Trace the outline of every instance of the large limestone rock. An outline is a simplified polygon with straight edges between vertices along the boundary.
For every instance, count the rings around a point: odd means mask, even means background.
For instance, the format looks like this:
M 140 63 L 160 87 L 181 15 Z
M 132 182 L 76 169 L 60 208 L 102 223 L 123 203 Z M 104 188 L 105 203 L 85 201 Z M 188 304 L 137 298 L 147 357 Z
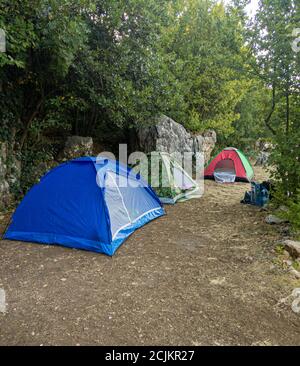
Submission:
M 138 139 L 140 147 L 144 152 L 148 153 L 152 151 L 156 151 L 167 152 L 171 154 L 178 153 L 191 152 L 195 155 L 198 153 L 204 153 L 206 163 L 210 158 L 211 153 L 215 146 L 217 139 L 215 131 L 207 131 L 203 134 L 195 135 L 191 135 L 183 126 L 166 116 L 163 116 L 158 119 L 157 124 L 146 128 L 141 128 L 138 132 Z
M 9 153 L 9 148 L 7 143 L 0 142 L 0 210 L 4 209 L 10 202 L 12 198 L 11 190 L 15 185 L 19 184 L 20 177 L 21 173 L 21 163 L 13 155 Z
M 299 241 L 285 240 L 284 242 L 285 248 L 290 254 L 293 257 L 299 257 L 300 259 L 300 243 Z
M 270 142 L 260 139 L 259 140 L 258 139 L 256 143 L 255 146 L 256 144 L 256 149 L 260 151 L 272 151 L 274 149 L 274 145 Z
M 271 153 L 274 148 L 274 145 L 269 142 L 264 141 L 262 140 L 258 140 L 256 144 L 256 147 L 259 152 L 257 160 L 255 164 L 257 166 L 265 166 L 268 164 Z
M 20 181 L 21 173 L 21 161 L 20 161 L 14 156 L 10 156 L 9 159 L 9 168 L 7 172 L 7 180 L 10 187 L 11 188 L 14 186 L 19 185 Z
M 73 136 L 69 136 L 71 137 L 68 137 L 64 148 L 59 157 L 60 159 L 64 160 L 68 160 L 84 156 L 89 156 L 93 154 L 93 141 L 92 137 Z
M 211 159 L 211 154 L 216 144 L 217 140 L 217 136 L 215 131 L 213 130 L 207 130 L 209 131 L 205 131 L 202 135 L 197 135 L 193 137 L 194 143 L 194 153 L 200 152 L 204 152 L 205 162 L 207 162 Z
M 269 215 L 265 218 L 265 222 L 270 225 L 279 225 L 285 223 L 289 222 L 288 221 L 284 219 L 278 217 L 274 215 L 271 214 Z
M 0 209 L 2 209 L 8 204 L 10 197 L 9 185 L 6 178 L 7 170 L 6 159 L 7 161 L 6 146 L 4 143 L 0 143 Z
M 261 151 L 258 156 L 257 160 L 255 164 L 255 166 L 266 166 L 268 164 L 270 156 L 271 155 L 270 152 Z

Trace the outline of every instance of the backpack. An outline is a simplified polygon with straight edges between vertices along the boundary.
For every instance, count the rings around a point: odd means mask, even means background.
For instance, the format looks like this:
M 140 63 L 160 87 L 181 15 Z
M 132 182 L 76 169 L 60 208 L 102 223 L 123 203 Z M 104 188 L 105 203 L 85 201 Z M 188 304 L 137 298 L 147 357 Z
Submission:
M 270 193 L 268 189 L 266 188 L 265 181 L 264 183 L 260 183 L 252 182 L 251 185 L 251 191 L 245 193 L 245 196 L 241 203 L 248 204 L 250 204 L 262 207 L 268 203 L 270 198 Z

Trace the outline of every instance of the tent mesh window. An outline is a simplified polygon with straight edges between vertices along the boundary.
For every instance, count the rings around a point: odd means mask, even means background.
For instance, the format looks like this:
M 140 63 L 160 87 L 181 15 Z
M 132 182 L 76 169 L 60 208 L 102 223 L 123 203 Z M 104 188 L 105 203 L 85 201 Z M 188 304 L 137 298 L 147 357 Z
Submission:
M 215 166 L 214 176 L 217 182 L 224 183 L 228 183 L 235 182 L 236 176 L 234 161 L 230 159 L 224 159 L 217 163 L 216 168 Z
M 195 197 L 195 192 L 199 190 L 197 184 L 174 159 L 167 153 L 154 152 L 147 155 L 147 159 L 134 165 L 133 166 L 134 171 L 140 173 L 143 178 L 146 179 L 148 184 L 151 185 L 163 203 L 168 203 L 175 203 L 175 201 L 185 199 L 189 196 L 190 198 Z
M 127 226 L 135 222 L 148 213 L 152 211 L 156 210 L 160 207 L 154 198 L 150 195 L 144 195 L 144 185 L 138 181 L 134 181 L 130 177 L 126 177 L 122 175 L 118 175 L 111 171 L 106 172 L 105 189 L 105 198 L 110 217 L 111 227 L 111 231 L 113 239 L 117 236 L 118 232 Z
M 116 175 L 112 172 L 106 173 L 105 184 L 105 199 L 109 213 L 110 219 L 112 237 L 114 237 L 121 228 L 127 225 L 131 222 L 129 214 L 118 186 L 116 180 Z

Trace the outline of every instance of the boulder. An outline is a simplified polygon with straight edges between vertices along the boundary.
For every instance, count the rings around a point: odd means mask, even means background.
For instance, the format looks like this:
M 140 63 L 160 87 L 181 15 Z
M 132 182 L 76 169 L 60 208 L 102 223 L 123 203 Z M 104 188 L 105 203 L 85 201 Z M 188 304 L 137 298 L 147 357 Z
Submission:
M 5 290 L 1 288 L 0 289 L 0 313 L 6 313 L 6 308 L 7 306 L 6 301 Z
M 9 153 L 9 148 L 7 143 L 0 142 L 0 210 L 2 210 L 8 206 L 12 198 L 12 193 L 11 195 L 12 188 L 19 184 L 21 172 L 21 165 L 20 161 L 16 159 L 13 155 Z
M 258 140 L 256 144 L 256 147 L 259 152 L 259 154 L 257 160 L 255 164 L 257 166 L 263 166 L 267 165 L 272 151 L 274 149 L 274 145 L 272 143 L 262 140 Z
M 282 224 L 287 222 L 287 221 L 278 217 L 274 215 L 268 215 L 265 220 L 267 224 L 273 225 L 277 225 Z
M 21 161 L 20 161 L 14 156 L 10 156 L 9 159 L 9 168 L 7 172 L 7 179 L 8 183 L 11 188 L 14 186 L 19 185 L 20 180 L 21 176 Z
M 260 139 L 256 142 L 256 146 L 257 150 L 262 151 L 271 151 L 274 147 L 274 145 L 270 142 Z
M 289 271 L 295 278 L 300 279 L 300 272 L 295 269 L 291 267 L 289 270 Z
M 4 143 L 0 143 L 0 209 L 4 208 L 8 202 L 7 201 L 9 198 L 10 193 L 9 190 L 9 185 L 6 179 L 7 170 L 6 159 L 7 161 L 6 146 Z
M 73 136 L 69 136 L 66 141 L 65 146 L 63 150 L 59 155 L 59 159 L 64 160 L 68 160 L 84 156 L 89 156 L 93 154 L 93 141 L 92 137 Z
M 205 162 L 209 161 L 211 153 L 215 146 L 217 139 L 215 131 L 211 130 L 204 132 L 206 133 L 193 135 L 190 133 L 180 124 L 168 117 L 163 115 L 157 119 L 157 121 L 155 125 L 145 128 L 138 129 L 138 140 L 140 148 L 145 152 L 148 153 L 152 151 L 157 151 L 166 152 L 170 154 L 176 154 L 177 153 L 181 155 L 185 152 L 190 152 L 194 155 L 200 153 L 204 153 Z
M 297 258 L 299 257 L 300 259 L 300 243 L 299 241 L 285 240 L 283 243 L 285 247 L 285 248 L 289 253 L 292 257 Z
M 8 181 L 4 180 L 0 182 L 0 210 L 2 210 L 7 206 L 9 205 L 10 199 L 11 198 L 10 193 Z
M 266 166 L 268 164 L 269 160 L 271 154 L 269 152 L 261 151 L 258 156 L 257 160 L 255 164 L 255 166 Z

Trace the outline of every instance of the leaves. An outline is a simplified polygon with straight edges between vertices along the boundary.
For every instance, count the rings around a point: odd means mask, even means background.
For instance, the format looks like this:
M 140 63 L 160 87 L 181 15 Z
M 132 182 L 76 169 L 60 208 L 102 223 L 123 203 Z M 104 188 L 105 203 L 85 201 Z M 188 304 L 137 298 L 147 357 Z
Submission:
M 213 0 L 118 0 L 81 0 L 76 2 L 69 0 L 2 0 L 0 11 L 0 28 L 5 30 L 7 37 L 7 53 L 0 53 L 0 139 L 9 141 L 24 152 L 24 170 L 29 175 L 33 166 L 51 151 L 56 152 L 59 136 L 70 134 L 89 135 L 113 147 L 128 139 L 128 130 L 152 124 L 158 114 L 165 114 L 173 118 L 192 132 L 197 132 L 212 128 L 216 130 L 221 144 L 249 148 L 260 138 L 272 139 L 277 147 L 272 158 L 277 168 L 275 178 L 281 182 L 281 188 L 297 197 L 299 182 L 298 158 L 300 109 L 299 90 L 299 55 L 293 52 L 290 44 L 292 31 L 299 20 L 299 4 L 294 0 L 261 0 L 257 15 L 250 25 L 244 10 L 248 0 L 235 0 L 228 6 Z M 30 181 L 24 177 L 24 186 L 28 187 Z M 270 131 L 277 132 L 274 137 Z

